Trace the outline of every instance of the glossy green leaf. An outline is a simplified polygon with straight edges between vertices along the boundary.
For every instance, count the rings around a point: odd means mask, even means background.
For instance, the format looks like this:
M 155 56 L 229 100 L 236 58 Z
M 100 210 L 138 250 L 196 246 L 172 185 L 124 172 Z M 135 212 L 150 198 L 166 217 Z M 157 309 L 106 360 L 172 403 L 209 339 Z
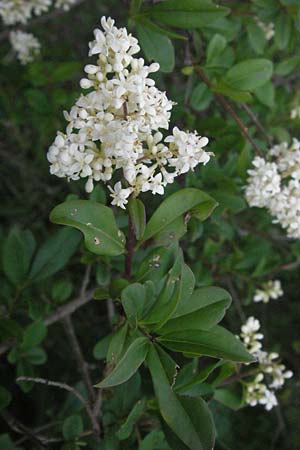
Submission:
M 254 358 L 247 352 L 244 346 L 238 338 L 225 329 L 219 326 L 216 326 L 205 331 L 199 330 L 179 330 L 175 333 L 169 333 L 156 339 L 169 349 L 178 352 L 193 356 L 198 356 L 205 355 L 223 359 L 241 362 L 253 362 Z
M 145 399 L 141 399 L 143 400 L 138 400 L 138 401 L 130 412 L 126 420 L 121 426 L 117 432 L 117 435 L 120 440 L 128 439 L 133 430 L 135 424 L 142 414 L 144 412 L 146 404 Z
M 203 27 L 227 15 L 230 10 L 222 6 L 214 4 L 211 0 L 185 0 L 183 3 L 182 0 L 165 0 L 167 1 L 161 2 L 146 10 L 147 15 L 165 24 L 176 27 L 186 29 Z
M 51 212 L 50 219 L 53 223 L 70 226 L 78 229 L 83 233 L 86 247 L 90 251 L 99 255 L 115 256 L 124 253 L 124 239 L 122 233 L 118 229 L 111 209 L 99 203 L 86 200 L 76 200 L 63 203 L 55 207 Z
M 178 304 L 183 298 L 188 299 L 192 293 L 195 283 L 195 279 L 191 270 L 183 261 L 183 256 L 181 251 L 180 251 L 174 265 L 170 271 L 158 298 L 153 307 L 145 318 L 143 323 L 152 325 L 156 323 L 154 329 L 159 329 L 172 315 L 176 309 Z
M 173 45 L 171 41 L 167 36 L 163 35 L 144 25 L 137 24 L 137 35 L 141 46 L 148 60 L 158 62 L 160 65 L 160 70 L 167 73 L 173 71 L 175 63 L 175 54 Z
M 228 388 L 220 388 L 215 390 L 214 395 L 214 399 L 223 404 L 227 407 L 235 411 L 239 410 L 243 405 L 242 396 L 233 391 L 232 389 Z
M 106 388 L 118 385 L 123 383 L 131 378 L 141 365 L 144 361 L 147 355 L 149 347 L 149 343 L 148 339 L 144 337 L 136 338 L 129 347 L 124 355 L 110 374 L 101 382 L 95 386 L 101 388 Z
M 139 14 L 135 17 L 134 18 L 135 22 L 141 25 L 143 25 L 151 29 L 156 32 L 167 36 L 171 39 L 174 39 L 187 40 L 187 37 L 174 31 L 169 29 L 170 28 L 163 27 L 152 21 L 147 17 L 144 15 Z
M 188 214 L 197 218 L 200 220 L 205 220 L 213 211 L 217 205 L 216 201 L 211 197 L 198 189 L 192 188 L 184 188 L 165 199 L 151 217 L 146 227 L 145 233 L 141 242 L 144 242 L 153 237 L 167 228 L 170 230 L 170 226 L 179 218 L 183 223 L 186 219 Z
M 155 290 L 154 286 L 152 282 L 148 281 L 143 285 L 139 283 L 134 283 L 125 288 L 122 292 L 121 297 L 122 304 L 124 308 L 127 318 L 130 324 L 134 327 L 136 327 L 138 322 L 143 316 L 151 307 L 155 300 Z
M 135 235 L 137 240 L 141 239 L 144 233 L 146 225 L 146 214 L 144 205 L 141 200 L 134 198 L 130 198 L 128 204 L 128 209 L 131 219 L 134 230 Z
M 210 450 L 214 448 L 216 433 L 215 427 L 212 415 L 205 401 L 200 397 L 196 398 L 184 396 L 179 398 L 180 402 L 189 416 L 194 427 L 197 432 L 201 442 L 203 450 Z M 172 437 L 167 431 L 166 436 L 168 441 L 174 449 L 178 450 L 182 448 L 183 450 L 190 448 L 186 446 L 181 447 L 182 443 L 180 442 L 175 433 Z
M 203 450 L 203 447 L 197 432 L 191 419 L 178 398 L 170 386 L 169 381 L 163 367 L 155 347 L 151 344 L 147 358 L 148 367 L 150 371 L 155 393 L 157 398 L 161 414 L 164 420 L 171 429 L 188 448 L 192 450 Z
M 128 324 L 126 321 L 124 324 L 112 333 L 107 350 L 107 354 L 106 359 L 108 364 L 113 364 L 115 365 L 119 360 L 123 352 L 123 351 L 128 330 Z
M 225 83 L 227 83 L 231 87 L 244 91 L 252 91 L 263 85 L 270 80 L 273 72 L 273 65 L 271 61 L 266 59 L 249 59 L 238 63 L 228 70 L 224 78 Z

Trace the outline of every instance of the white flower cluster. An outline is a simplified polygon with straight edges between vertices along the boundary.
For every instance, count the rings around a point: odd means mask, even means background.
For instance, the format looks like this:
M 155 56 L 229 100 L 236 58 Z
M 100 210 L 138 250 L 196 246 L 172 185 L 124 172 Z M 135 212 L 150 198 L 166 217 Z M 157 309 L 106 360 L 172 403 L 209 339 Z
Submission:
M 257 18 L 256 17 L 256 22 L 258 26 L 262 29 L 265 35 L 266 40 L 268 40 L 268 41 L 272 39 L 275 33 L 275 26 L 273 22 L 268 23 L 268 24 L 263 22 Z
M 260 302 L 267 303 L 272 299 L 277 299 L 283 295 L 283 291 L 282 289 L 280 280 L 273 280 L 275 281 L 270 280 L 269 282 L 263 283 L 261 289 L 256 289 L 253 300 L 255 302 Z
M 47 157 L 51 164 L 50 172 L 59 177 L 66 177 L 70 180 L 76 180 L 87 177 L 86 192 L 92 192 L 95 181 L 109 182 L 118 170 L 118 178 L 113 188 L 109 185 L 113 204 L 124 209 L 130 195 L 136 196 L 141 192 L 150 191 L 154 194 L 163 194 L 165 185 L 173 182 L 175 177 L 194 169 L 200 163 L 206 164 L 211 156 L 202 149 L 208 144 L 208 138 L 198 136 L 196 132 L 187 133 L 175 127 L 172 134 L 164 139 L 160 129 L 168 129 L 171 111 L 173 104 L 167 97 L 165 93 L 156 88 L 153 80 L 148 75 L 159 70 L 159 64 L 155 63 L 147 66 L 142 58 L 133 57 L 140 49 L 137 40 L 123 28 L 115 28 L 113 19 L 102 17 L 101 22 L 104 32 L 99 29 L 94 30 L 94 40 L 89 45 L 89 56 L 97 55 L 97 63 L 87 65 L 84 70 L 88 76 L 80 81 L 81 88 L 90 90 L 86 95 L 81 95 L 69 113 L 65 113 L 65 118 L 69 122 L 65 134 L 59 131 L 54 142 L 48 151 Z
M 292 120 L 299 119 L 300 119 L 300 106 L 298 106 L 296 107 L 291 110 L 290 117 Z
M 246 323 L 242 325 L 241 330 L 240 336 L 248 351 L 252 354 L 256 354 L 262 347 L 262 343 L 260 342 L 264 337 L 262 333 L 257 333 L 260 329 L 260 324 L 259 320 L 251 316 L 248 319 Z
M 18 23 L 25 24 L 34 16 L 38 16 L 45 12 L 49 10 L 52 5 L 57 8 L 67 9 L 77 1 L 75 0 L 0 0 L 0 15 L 3 21 L 7 25 L 14 25 Z
M 9 37 L 10 42 L 12 46 L 17 55 L 17 57 L 22 65 L 25 65 L 30 62 L 34 60 L 35 56 L 39 54 L 40 50 L 40 44 L 37 38 L 32 34 L 18 30 L 16 31 L 11 31 Z
M 246 323 L 241 328 L 241 333 L 240 335 L 248 351 L 256 357 L 259 365 L 258 369 L 258 373 L 252 381 L 245 383 L 246 389 L 245 402 L 251 406 L 256 406 L 257 404 L 264 405 L 266 410 L 270 410 L 277 405 L 277 400 L 275 392 L 284 385 L 286 379 L 290 378 L 294 375 L 290 370 L 286 370 L 286 366 L 278 361 L 279 357 L 278 353 L 273 352 L 269 353 L 262 350 L 262 344 L 263 334 L 259 333 L 260 327 L 260 322 L 253 317 L 249 317 Z
M 294 138 L 290 146 L 285 142 L 270 149 L 267 156 L 271 162 L 261 157 L 255 157 L 252 163 L 254 168 L 248 171 L 249 176 L 245 194 L 247 200 L 250 206 L 262 207 L 266 207 L 270 213 L 274 218 L 273 223 L 279 223 L 287 232 L 287 236 L 291 238 L 300 239 L 300 142 Z

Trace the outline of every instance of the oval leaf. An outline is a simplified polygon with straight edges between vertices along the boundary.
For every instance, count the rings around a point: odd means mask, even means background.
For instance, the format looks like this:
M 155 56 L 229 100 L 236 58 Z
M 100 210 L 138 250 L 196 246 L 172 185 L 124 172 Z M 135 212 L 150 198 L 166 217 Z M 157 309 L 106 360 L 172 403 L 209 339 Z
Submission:
M 193 188 L 185 188 L 171 195 L 165 200 L 161 204 L 151 217 L 146 227 L 145 233 L 141 242 L 145 242 L 145 241 L 159 233 L 162 233 L 166 228 L 170 232 L 171 228 L 170 227 L 179 217 L 184 221 L 184 215 L 189 212 L 193 216 L 201 220 L 205 220 L 217 206 L 217 202 L 210 196 L 200 190 Z
M 228 360 L 240 362 L 253 362 L 254 358 L 247 352 L 244 346 L 238 338 L 225 329 L 219 326 L 215 326 L 209 330 L 204 331 L 200 330 L 179 330 L 174 333 L 169 333 L 158 338 L 158 340 L 171 350 L 194 356 L 198 356 L 205 355 Z
M 101 204 L 92 201 L 84 200 L 76 200 L 63 203 L 53 209 L 50 216 L 50 220 L 54 223 L 71 226 L 80 230 L 84 235 L 85 243 L 88 250 L 99 255 L 115 256 L 124 253 L 124 241 L 122 233 L 118 229 L 111 209 Z
M 250 59 L 238 63 L 228 70 L 227 74 L 225 76 L 224 81 L 230 86 L 243 91 L 252 91 L 261 86 L 265 84 L 271 78 L 273 71 L 273 65 L 271 61 L 266 59 Z
M 110 374 L 103 381 L 95 386 L 101 388 L 106 388 L 118 385 L 123 383 L 131 378 L 145 360 L 149 347 L 149 340 L 145 337 L 140 337 L 133 341 L 124 355 L 116 366 Z

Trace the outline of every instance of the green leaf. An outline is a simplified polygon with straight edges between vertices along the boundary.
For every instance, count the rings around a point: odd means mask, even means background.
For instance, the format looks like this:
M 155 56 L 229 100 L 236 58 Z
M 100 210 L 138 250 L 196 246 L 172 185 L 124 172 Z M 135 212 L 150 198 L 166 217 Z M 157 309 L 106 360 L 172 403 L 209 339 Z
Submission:
M 210 450 L 214 448 L 214 446 L 216 435 L 216 431 L 212 415 L 205 401 L 201 397 L 195 398 L 185 396 L 183 397 L 179 397 L 180 402 L 189 416 L 194 427 L 197 432 L 201 442 L 203 450 Z M 185 446 L 181 447 L 182 443 L 178 439 L 176 435 L 170 436 L 167 430 L 166 436 L 169 443 L 174 449 L 178 450 L 182 448 L 182 450 L 189 448 Z
M 141 365 L 144 361 L 147 355 L 149 347 L 149 343 L 148 339 L 144 337 L 141 337 L 134 340 L 124 355 L 116 366 L 110 374 L 101 382 L 95 386 L 101 388 L 106 388 L 118 385 L 123 383 L 131 378 Z
M 228 331 L 220 326 L 216 326 L 205 331 L 199 330 L 177 330 L 176 333 L 170 333 L 157 338 L 157 341 L 161 342 L 166 347 L 171 350 L 193 356 L 198 356 L 205 355 L 228 360 L 240 362 L 253 362 L 254 358 L 248 353 L 239 339 Z
M 261 27 L 260 27 L 255 23 L 251 23 L 247 26 L 247 30 L 249 42 L 251 46 L 255 53 L 259 54 L 263 54 L 267 43 L 266 37 L 264 32 Z
M 222 94 L 232 99 L 237 102 L 246 103 L 251 102 L 252 98 L 251 94 L 248 92 L 243 91 L 232 87 L 225 83 L 224 80 L 219 80 L 217 84 L 214 87 L 214 91 Z
M 212 64 L 214 59 L 218 58 L 223 52 L 225 50 L 227 43 L 226 39 L 221 35 L 219 34 L 215 34 L 210 41 L 207 47 L 206 52 L 206 63 L 208 64 Z
M 121 426 L 117 432 L 117 435 L 120 440 L 124 440 L 128 438 L 132 432 L 135 424 L 144 411 L 145 409 L 146 404 L 145 399 L 141 399 L 143 400 L 138 400 L 129 414 L 126 420 Z
M 217 20 L 225 16 L 229 13 L 229 9 L 219 5 L 215 5 L 211 0 L 183 0 L 165 0 L 167 1 L 161 2 L 146 10 L 146 14 L 152 18 L 158 20 L 158 21 L 171 26 L 187 29 L 204 27 Z
M 213 98 L 213 94 L 210 89 L 209 89 L 205 83 L 199 82 L 195 87 L 192 92 L 191 95 L 191 106 L 198 111 L 201 111 L 207 108 L 210 104 Z
M 244 181 L 248 176 L 247 170 L 250 168 L 252 160 L 252 156 L 250 151 L 248 145 L 245 145 L 238 157 L 237 164 L 237 172 L 240 178 Z
M 166 229 L 170 230 L 170 226 L 175 223 L 178 218 L 184 223 L 188 212 L 190 216 L 194 216 L 200 220 L 204 220 L 209 217 L 217 205 L 216 201 L 208 195 L 200 190 L 193 188 L 186 188 L 178 191 L 171 195 L 161 203 L 161 204 L 151 217 L 146 227 L 144 235 L 140 243 L 144 242 L 149 239 L 162 232 Z
M 4 272 L 7 277 L 14 285 L 18 285 L 24 282 L 30 266 L 30 262 L 34 251 L 35 245 L 33 235 L 28 231 L 23 231 L 15 227 L 13 227 L 4 243 L 3 248 L 2 260 Z
M 157 247 L 151 250 L 140 264 L 136 278 L 138 282 L 139 281 L 151 280 L 155 283 L 158 283 L 170 269 L 173 265 L 176 259 L 178 252 L 178 242 L 174 241 L 168 248 L 162 247 Z
M 0 386 L 0 411 L 6 408 L 11 403 L 12 397 L 10 393 L 7 389 L 2 386 Z
M 112 336 L 111 334 L 109 345 L 107 351 L 107 361 L 109 364 L 113 364 L 115 365 L 119 360 L 123 352 L 124 347 L 128 329 L 128 324 L 127 322 L 113 332 Z
M 243 397 L 239 396 L 229 388 L 220 388 L 215 390 L 214 395 L 214 399 L 223 404 L 229 408 L 235 411 L 239 410 L 242 406 L 243 405 L 242 398 Z
M 271 61 L 266 59 L 251 59 L 240 62 L 229 69 L 224 78 L 225 83 L 234 88 L 244 91 L 252 91 L 259 87 L 264 85 L 271 78 L 273 71 L 273 65 Z
M 138 283 L 134 283 L 123 289 L 121 296 L 121 300 L 127 317 L 129 322 L 133 327 L 137 326 L 138 322 L 142 317 L 144 313 L 146 308 L 149 309 L 155 300 L 155 291 L 154 286 L 152 282 L 148 281 L 145 285 Z
M 141 239 L 144 233 L 146 224 L 146 214 L 144 205 L 141 200 L 134 198 L 130 198 L 128 204 L 128 209 L 134 230 L 135 234 L 137 240 Z
M 118 230 L 112 210 L 102 204 L 86 200 L 78 200 L 63 203 L 55 207 L 50 214 L 50 220 L 54 223 L 71 226 L 78 229 L 83 233 L 87 249 L 92 252 L 99 255 L 115 256 L 124 253 L 124 239 L 120 230 Z
M 197 432 L 191 419 L 185 410 L 180 401 L 170 386 L 168 379 L 156 350 L 154 346 L 151 344 L 147 358 L 148 367 L 150 371 L 156 397 L 158 401 L 161 414 L 164 420 L 171 429 L 188 448 L 192 450 L 203 450 L 203 447 Z
M 213 327 L 223 319 L 226 309 L 231 305 L 231 296 L 223 289 L 215 287 L 206 287 L 196 290 L 188 301 L 180 303 L 177 309 L 170 320 L 161 328 L 158 330 L 159 334 L 174 333 L 178 330 L 207 330 Z
M 94 358 L 98 360 L 105 359 L 107 355 L 107 353 L 112 335 L 113 334 L 109 334 L 99 341 L 97 343 L 94 347 L 93 350 L 93 354 Z
M 300 65 L 300 56 L 295 56 L 282 60 L 275 68 L 275 74 L 280 76 L 284 76 L 288 75 Z
M 47 328 L 42 321 L 37 321 L 31 324 L 25 329 L 23 338 L 22 347 L 25 349 L 29 349 L 29 348 L 38 346 L 45 338 L 47 334 Z
M 210 286 L 200 288 L 194 291 L 188 301 L 182 302 L 178 305 L 178 307 L 172 317 L 172 319 L 194 312 L 200 309 L 202 310 L 210 306 L 217 304 L 222 303 L 226 309 L 230 306 L 231 302 L 231 297 L 229 293 L 225 290 L 218 287 Z
M 255 95 L 260 102 L 264 105 L 270 108 L 274 108 L 275 98 L 275 88 L 272 82 L 270 81 L 258 88 L 254 91 Z
M 286 12 L 287 11 L 284 11 L 278 15 L 275 21 L 275 42 L 277 46 L 280 50 L 286 49 L 288 45 L 291 37 L 292 27 L 292 21 L 290 17 Z
M 78 415 L 72 415 L 65 419 L 63 423 L 63 435 L 66 440 L 73 440 L 80 436 L 83 431 L 83 423 L 81 417 Z
M 157 24 L 148 19 L 146 16 L 140 14 L 134 17 L 135 22 L 145 26 L 160 34 L 165 35 L 172 39 L 188 40 L 187 39 L 187 37 L 180 34 L 167 28 L 160 26 Z
M 187 366 L 186 366 L 180 371 L 175 384 L 174 388 L 177 393 L 185 395 L 191 395 L 195 388 L 202 384 L 215 370 L 224 364 L 224 361 L 218 361 L 208 365 L 202 369 L 194 376 L 194 370 L 193 363 L 191 363 L 192 369 L 191 376 L 187 378 L 182 379 L 182 373 Z
M 27 361 L 31 364 L 36 365 L 40 365 L 44 364 L 47 360 L 47 356 L 45 351 L 40 347 L 32 347 L 27 350 L 26 349 L 26 354 L 24 355 Z
M 173 71 L 175 63 L 175 54 L 173 45 L 171 41 L 167 36 L 163 35 L 144 25 L 137 24 L 137 35 L 141 46 L 146 56 L 149 61 L 154 61 L 159 63 L 161 71 L 167 73 Z
M 183 299 L 187 301 L 193 291 L 195 283 L 195 279 L 192 271 L 183 261 L 182 251 L 180 251 L 172 269 L 170 270 L 163 287 L 157 300 L 147 316 L 144 319 L 143 323 L 149 325 L 154 325 L 155 330 L 159 329 L 172 315 L 176 309 L 179 302 Z
M 73 286 L 70 280 L 62 280 L 64 279 L 57 281 L 52 285 L 51 296 L 53 300 L 54 301 L 60 303 L 66 301 L 71 295 L 73 290 Z
M 139 447 L 139 450 L 155 450 L 153 449 L 162 450 L 167 450 L 165 447 L 165 441 L 164 434 L 160 431 L 151 431 L 151 432 L 147 434 L 145 438 L 142 441 Z
M 38 250 L 34 259 L 29 276 L 32 281 L 39 281 L 49 277 L 64 267 L 68 262 L 75 252 L 81 239 L 81 235 L 75 230 L 64 227 L 48 238 L 42 246 Z

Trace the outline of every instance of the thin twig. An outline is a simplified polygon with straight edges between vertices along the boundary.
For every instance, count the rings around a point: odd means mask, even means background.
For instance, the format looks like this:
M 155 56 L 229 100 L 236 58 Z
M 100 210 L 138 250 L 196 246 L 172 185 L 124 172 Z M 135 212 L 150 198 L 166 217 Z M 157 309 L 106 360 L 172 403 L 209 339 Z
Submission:
M 7 412 L 8 411 L 3 410 L 1 413 L 1 416 L 3 419 L 11 429 L 12 430 L 16 433 L 22 435 L 24 435 L 42 449 L 45 450 L 50 450 L 50 448 L 46 445 L 48 441 L 48 439 L 43 436 L 40 435 L 31 430 L 20 422 L 20 421 L 16 419 Z
M 93 402 L 96 400 L 96 396 L 87 366 L 86 362 L 85 362 L 81 348 L 75 332 L 73 324 L 70 316 L 66 316 L 63 320 L 64 327 L 74 354 L 76 361 L 83 378 L 84 383 L 89 393 L 90 397 Z
M 250 369 L 250 370 L 246 372 L 240 373 L 235 374 L 221 381 L 222 382 L 218 385 L 220 386 L 224 386 L 229 385 L 235 382 L 243 380 L 243 379 L 256 374 L 258 373 L 259 369 L 257 366 L 255 369 Z
M 44 320 L 44 325 L 48 326 L 72 314 L 79 308 L 89 302 L 93 297 L 95 289 L 89 289 L 91 290 L 87 291 L 85 296 L 80 296 L 67 304 L 62 306 L 55 311 L 55 312 L 50 315 Z
M 272 146 L 272 140 L 261 123 L 257 117 L 249 107 L 247 104 L 242 103 L 241 106 L 251 119 L 255 125 L 256 127 L 261 133 L 267 141 L 269 146 Z
M 256 154 L 262 155 L 261 151 L 254 141 L 249 133 L 247 128 L 239 118 L 231 106 L 223 96 L 219 93 L 214 91 L 213 85 L 208 78 L 203 70 L 199 65 L 195 64 L 194 66 L 195 70 L 204 82 L 212 91 L 216 99 L 226 110 L 231 116 L 234 120 L 244 135 L 251 144 L 255 150 Z
M 56 387 L 70 392 L 78 398 L 84 406 L 89 417 L 95 434 L 99 437 L 100 429 L 98 421 L 97 421 L 89 404 L 81 394 L 74 388 L 68 384 L 59 382 L 53 381 L 46 379 L 22 376 L 17 378 L 17 382 L 25 381 L 26 382 L 31 382 L 45 385 L 47 386 Z
M 58 308 L 55 312 L 51 314 L 44 320 L 44 325 L 48 326 L 53 324 L 67 316 L 71 315 L 77 310 L 84 305 L 90 301 L 93 297 L 95 289 L 91 289 L 86 292 L 85 296 L 80 296 L 72 301 Z M 15 343 L 15 339 L 8 339 L 0 344 L 0 355 L 4 354 L 13 347 Z
M 245 314 L 242 306 L 236 291 L 233 285 L 232 281 L 230 277 L 226 277 L 226 282 L 231 295 L 232 295 L 233 302 L 237 312 L 242 322 L 245 322 L 246 318 L 246 314 Z

